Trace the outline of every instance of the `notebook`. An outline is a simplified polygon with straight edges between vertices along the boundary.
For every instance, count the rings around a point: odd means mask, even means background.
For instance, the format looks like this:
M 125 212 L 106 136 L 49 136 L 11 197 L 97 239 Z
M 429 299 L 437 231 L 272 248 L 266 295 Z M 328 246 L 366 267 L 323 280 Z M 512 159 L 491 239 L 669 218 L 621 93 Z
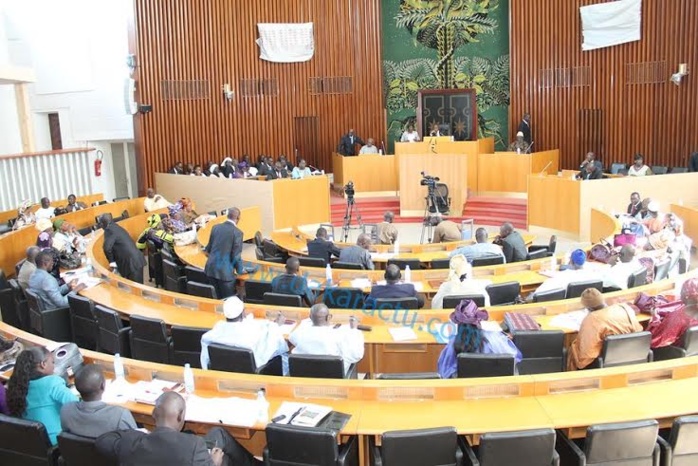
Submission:
M 283 402 L 272 418 L 272 422 L 279 424 L 288 424 L 297 426 L 314 427 L 319 425 L 332 411 L 331 407 L 313 404 L 292 402 Z
M 519 331 L 535 331 L 540 330 L 540 326 L 530 315 L 521 313 L 504 313 L 504 320 L 510 332 Z

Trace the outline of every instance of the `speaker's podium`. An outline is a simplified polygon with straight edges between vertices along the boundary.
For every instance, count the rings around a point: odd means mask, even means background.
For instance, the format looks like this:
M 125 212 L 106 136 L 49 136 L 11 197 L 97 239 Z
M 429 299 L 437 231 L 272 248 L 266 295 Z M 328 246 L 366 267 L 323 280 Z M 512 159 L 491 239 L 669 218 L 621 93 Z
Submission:
M 452 141 L 450 137 L 427 137 L 424 141 L 411 143 L 395 143 L 395 152 L 397 163 L 398 180 L 400 189 L 400 216 L 420 216 L 424 214 L 428 189 L 420 184 L 422 177 L 421 172 L 440 178 L 439 183 L 445 183 L 449 190 L 448 196 L 451 200 L 450 215 L 460 216 L 466 199 L 471 179 L 475 181 L 477 174 L 477 158 L 480 153 L 494 151 L 494 138 L 488 138 L 475 141 Z

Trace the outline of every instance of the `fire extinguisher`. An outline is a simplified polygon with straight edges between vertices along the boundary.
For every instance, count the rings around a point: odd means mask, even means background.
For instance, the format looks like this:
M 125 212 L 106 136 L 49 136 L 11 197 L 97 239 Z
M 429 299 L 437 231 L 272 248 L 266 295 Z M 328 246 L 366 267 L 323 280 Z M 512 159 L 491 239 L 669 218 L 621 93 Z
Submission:
M 100 178 L 102 169 L 103 153 L 101 150 L 97 150 L 96 153 L 96 158 L 94 162 L 94 168 L 95 176 Z

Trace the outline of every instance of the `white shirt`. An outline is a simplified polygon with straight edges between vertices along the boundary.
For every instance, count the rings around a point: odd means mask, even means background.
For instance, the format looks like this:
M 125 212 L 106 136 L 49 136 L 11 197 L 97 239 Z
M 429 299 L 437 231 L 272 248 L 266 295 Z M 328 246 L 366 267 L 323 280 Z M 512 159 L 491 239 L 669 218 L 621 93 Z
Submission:
M 344 362 L 344 369 L 346 373 L 350 365 L 356 363 L 364 357 L 364 337 L 360 330 L 343 326 L 335 330 L 332 325 L 320 326 L 314 326 L 308 318 L 300 324 L 296 330 L 289 335 L 289 341 L 295 346 L 291 353 L 302 355 L 319 355 L 340 356 Z
M 165 198 L 161 196 L 156 194 L 153 198 L 146 198 L 144 201 L 144 211 L 148 212 L 165 208 L 167 208 L 170 204 Z
M 447 280 L 441 284 L 438 291 L 432 300 L 432 309 L 443 309 L 443 300 L 445 297 L 461 295 L 478 295 L 484 297 L 486 307 L 490 306 L 490 298 L 485 288 L 493 283 L 489 280 L 473 279 L 467 279 L 463 281 Z
M 646 176 L 649 169 L 648 165 L 643 165 L 640 169 L 636 169 L 634 164 L 628 170 L 628 176 Z
M 629 277 L 634 273 L 640 270 L 644 267 L 637 259 L 633 258 L 630 262 L 624 263 L 619 261 L 607 271 L 604 277 L 603 284 L 604 287 L 613 287 L 623 290 L 627 289 L 628 281 Z
M 534 295 L 541 293 L 559 289 L 566 289 L 570 283 L 595 280 L 594 281 L 602 279 L 603 275 L 599 270 L 591 270 L 585 266 L 581 269 L 573 270 L 566 270 L 556 273 L 553 277 L 549 278 L 544 282 L 535 290 Z
M 377 154 L 378 152 L 378 148 L 374 145 L 368 146 L 370 145 L 364 145 L 360 150 L 359 154 L 361 155 L 368 154 Z
M 406 131 L 402 134 L 401 138 L 401 142 L 415 142 L 420 140 L 420 138 L 418 132 L 416 131 L 410 132 Z
M 280 328 L 276 323 L 262 319 L 254 319 L 252 315 L 248 315 L 244 320 L 237 322 L 229 322 L 225 321 L 219 322 L 209 331 L 202 336 L 201 343 L 202 348 L 201 355 L 201 367 L 207 370 L 210 360 L 208 350 L 208 346 L 213 343 L 229 346 L 234 346 L 251 350 L 254 356 L 256 367 L 262 366 L 274 357 L 288 353 L 288 347 Z
M 45 208 L 40 208 L 36 211 L 34 215 L 37 220 L 44 218 L 46 219 L 50 219 L 54 217 L 55 215 L 54 210 L 55 212 L 55 208 L 50 206 L 51 207 Z

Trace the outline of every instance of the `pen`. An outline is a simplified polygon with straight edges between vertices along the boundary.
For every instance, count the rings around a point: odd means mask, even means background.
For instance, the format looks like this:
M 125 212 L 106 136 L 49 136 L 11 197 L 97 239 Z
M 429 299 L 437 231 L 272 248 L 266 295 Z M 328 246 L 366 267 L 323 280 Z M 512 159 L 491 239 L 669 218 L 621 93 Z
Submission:
M 293 413 L 288 422 L 289 426 L 293 421 L 301 412 L 304 408 L 305 407 L 302 407 L 297 410 L 297 411 Z

